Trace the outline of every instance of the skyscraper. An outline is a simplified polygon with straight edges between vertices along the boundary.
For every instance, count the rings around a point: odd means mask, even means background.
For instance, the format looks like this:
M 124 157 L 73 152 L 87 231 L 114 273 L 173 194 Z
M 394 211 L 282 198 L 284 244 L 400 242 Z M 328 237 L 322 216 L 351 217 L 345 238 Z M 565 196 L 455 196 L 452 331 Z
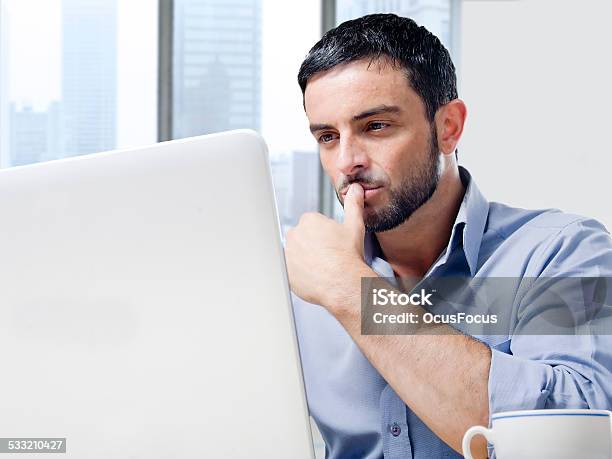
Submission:
M 317 211 L 319 196 L 318 192 L 319 174 L 319 157 L 315 152 L 296 151 L 288 153 L 278 154 L 271 156 L 271 170 L 274 183 L 274 189 L 282 232 L 285 234 L 287 229 L 296 225 L 301 215 L 307 212 Z
M 15 103 L 11 103 L 10 118 L 10 152 L 7 166 L 17 166 L 56 159 L 61 148 L 61 111 L 59 102 L 53 100 L 45 110 L 34 110 L 32 106 L 27 105 L 19 109 Z
M 179 138 L 237 128 L 260 129 L 261 95 L 261 0 L 175 0 L 174 69 L 174 137 Z
M 291 206 L 291 197 L 292 199 L 291 187 L 292 169 L 291 154 L 276 154 L 270 157 L 270 163 L 276 201 L 282 232 L 285 233 L 287 228 L 293 226 Z
M 298 151 L 294 151 L 292 157 L 292 201 L 293 223 L 297 224 L 302 214 L 318 210 L 319 193 L 318 189 L 319 181 L 319 155 L 314 152 Z
M 8 69 L 9 65 L 8 58 L 8 26 L 9 26 L 6 6 L 0 3 L 0 168 L 10 166 L 10 143 L 9 139 L 10 131 L 10 119 L 8 85 Z
M 10 156 L 10 166 L 16 166 L 34 163 L 41 161 L 47 153 L 48 121 L 48 116 L 46 112 L 42 111 L 36 111 L 30 106 L 26 106 L 21 109 L 17 109 L 16 105 L 11 103 Z
M 63 45 L 62 68 L 62 99 L 64 122 L 64 157 L 115 149 L 116 145 L 117 53 L 117 0 L 62 0 L 62 21 Z

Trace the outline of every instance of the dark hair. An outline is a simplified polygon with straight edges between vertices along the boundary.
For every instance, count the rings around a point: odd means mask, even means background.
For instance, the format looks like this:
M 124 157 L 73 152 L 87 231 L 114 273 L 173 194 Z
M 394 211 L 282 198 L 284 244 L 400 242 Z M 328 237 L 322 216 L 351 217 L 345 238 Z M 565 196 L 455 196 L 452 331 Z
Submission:
M 341 64 L 369 58 L 373 61 L 387 57 L 393 65 L 405 69 L 409 85 L 420 96 L 424 103 L 428 120 L 432 122 L 439 107 L 458 97 L 456 86 L 455 68 L 448 52 L 439 39 L 425 28 L 418 25 L 411 19 L 391 14 L 370 14 L 357 19 L 347 21 L 330 30 L 312 47 L 300 68 L 298 75 L 298 82 L 304 95 L 309 78 L 316 74 L 330 69 Z

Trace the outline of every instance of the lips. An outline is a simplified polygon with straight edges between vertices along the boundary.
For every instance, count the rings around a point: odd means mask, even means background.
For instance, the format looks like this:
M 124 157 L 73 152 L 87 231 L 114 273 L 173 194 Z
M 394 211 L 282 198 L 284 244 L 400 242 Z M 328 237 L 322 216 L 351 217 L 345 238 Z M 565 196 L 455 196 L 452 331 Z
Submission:
M 378 192 L 378 190 L 382 189 L 383 187 L 379 185 L 369 184 L 359 184 L 364 190 L 364 198 L 366 199 L 372 196 Z M 347 193 L 350 186 L 350 184 L 348 188 L 347 186 L 341 193 L 341 197 L 345 198 Z
M 377 187 L 375 188 L 365 189 L 364 192 L 364 200 L 367 201 L 374 196 L 379 193 L 382 189 L 382 187 Z

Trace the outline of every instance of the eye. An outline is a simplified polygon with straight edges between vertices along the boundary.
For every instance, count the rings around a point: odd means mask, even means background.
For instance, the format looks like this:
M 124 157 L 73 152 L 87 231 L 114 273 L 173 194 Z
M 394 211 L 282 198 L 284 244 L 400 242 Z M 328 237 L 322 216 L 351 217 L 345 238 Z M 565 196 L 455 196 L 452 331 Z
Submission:
M 372 122 L 368 124 L 367 129 L 368 130 L 375 131 L 379 131 L 389 126 L 389 124 L 382 122 Z
M 335 139 L 335 134 L 329 133 L 324 133 L 318 137 L 318 142 L 321 143 L 329 143 Z

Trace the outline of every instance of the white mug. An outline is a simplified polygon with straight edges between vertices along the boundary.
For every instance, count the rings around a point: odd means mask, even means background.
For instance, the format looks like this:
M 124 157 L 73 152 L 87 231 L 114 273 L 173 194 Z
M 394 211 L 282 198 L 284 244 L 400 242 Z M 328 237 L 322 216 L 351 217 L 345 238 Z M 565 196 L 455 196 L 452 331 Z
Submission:
M 495 413 L 491 418 L 491 430 L 481 426 L 472 426 L 464 435 L 462 445 L 463 453 L 466 459 L 473 459 L 470 449 L 471 440 L 476 435 L 481 434 L 493 445 L 497 459 L 573 459 L 577 458 L 604 459 L 612 459 L 612 412 L 605 410 L 573 409 L 545 409 L 541 410 L 515 411 Z

